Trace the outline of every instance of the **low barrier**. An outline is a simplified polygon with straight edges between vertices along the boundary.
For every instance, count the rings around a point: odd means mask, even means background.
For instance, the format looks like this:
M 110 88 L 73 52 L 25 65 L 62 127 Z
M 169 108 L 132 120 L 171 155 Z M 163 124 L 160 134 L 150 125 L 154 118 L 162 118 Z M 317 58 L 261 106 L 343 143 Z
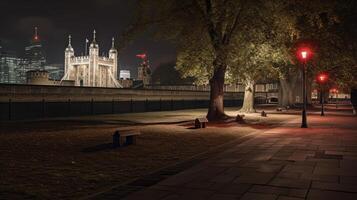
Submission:
M 209 91 L 203 91 L 165 90 L 141 89 L 127 89 L 105 88 L 79 87 L 53 86 L 23 85 L 0 84 L 0 121 L 35 119 L 41 118 L 64 117 L 90 115 L 127 113 L 142 112 L 165 111 L 200 108 L 208 108 L 209 100 Z M 224 98 L 224 107 L 238 107 L 242 105 L 243 97 L 244 93 L 234 92 L 226 92 Z M 259 104 L 267 103 L 270 93 L 257 93 L 256 103 Z
M 138 101 L 134 100 L 126 101 L 118 101 L 114 100 L 110 101 L 96 101 L 92 99 L 88 101 L 73 101 L 69 99 L 66 101 L 57 102 L 44 100 L 32 102 L 15 102 L 10 99 L 6 102 L 0 102 L 0 121 L 46 118 L 59 117 L 66 117 L 90 115 L 109 114 L 132 113 L 143 112 L 166 111 L 170 111 L 186 109 L 208 108 L 209 100 L 173 100 L 175 99 L 167 100 L 143 100 Z M 224 104 L 228 107 L 238 107 L 242 105 L 242 100 L 225 100 Z

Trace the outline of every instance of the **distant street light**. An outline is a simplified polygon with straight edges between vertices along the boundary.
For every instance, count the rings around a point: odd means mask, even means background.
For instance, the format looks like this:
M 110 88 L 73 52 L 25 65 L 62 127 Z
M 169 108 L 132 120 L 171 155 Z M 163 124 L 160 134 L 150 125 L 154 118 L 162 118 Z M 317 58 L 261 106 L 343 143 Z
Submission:
M 303 104 L 302 119 L 302 123 L 301 128 L 307 128 L 307 110 L 307 84 L 306 80 L 307 70 L 307 62 L 312 56 L 312 51 L 308 48 L 300 48 L 297 53 L 297 57 L 302 64 L 302 70 L 303 78 L 302 82 L 303 86 Z
M 339 90 L 337 89 L 335 90 L 336 98 L 336 110 L 338 107 L 338 96 Z
M 324 86 L 325 84 L 328 80 L 328 74 L 324 73 L 322 73 L 318 75 L 317 80 L 317 81 L 320 85 L 321 93 L 321 116 L 322 116 L 326 115 L 324 113 L 324 92 L 325 88 Z

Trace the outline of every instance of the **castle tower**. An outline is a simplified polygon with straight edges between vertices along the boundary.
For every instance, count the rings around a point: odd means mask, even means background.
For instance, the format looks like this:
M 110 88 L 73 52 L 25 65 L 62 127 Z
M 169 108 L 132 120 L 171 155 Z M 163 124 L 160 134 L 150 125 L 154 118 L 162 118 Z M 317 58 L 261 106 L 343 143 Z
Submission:
M 75 86 L 88 87 L 114 87 L 119 88 L 123 86 L 118 82 L 117 78 L 118 64 L 118 53 L 114 45 L 114 39 L 112 39 L 112 46 L 109 52 L 109 56 L 99 56 L 99 46 L 96 40 L 96 32 L 94 29 L 93 35 L 93 39 L 89 47 L 89 55 L 81 56 L 75 56 L 74 51 L 71 45 L 71 37 L 69 37 L 69 42 L 68 46 L 65 51 L 65 74 L 61 81 L 73 81 Z
M 98 75 L 96 72 L 98 71 L 97 66 L 98 68 L 99 47 L 99 46 L 96 41 L 96 32 L 94 29 L 93 34 L 93 39 L 91 45 L 90 43 L 89 52 L 89 75 L 88 73 L 89 79 L 89 85 L 94 86 L 94 87 L 99 86 L 100 88 L 100 85 L 98 85 Z

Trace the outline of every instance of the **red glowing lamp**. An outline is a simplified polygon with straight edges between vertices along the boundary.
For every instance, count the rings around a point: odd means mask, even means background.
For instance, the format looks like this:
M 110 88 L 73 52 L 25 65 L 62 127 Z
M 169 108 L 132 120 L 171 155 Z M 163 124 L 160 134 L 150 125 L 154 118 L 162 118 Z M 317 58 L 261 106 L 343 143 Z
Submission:
M 309 58 L 310 60 L 313 54 L 310 48 L 305 47 L 303 48 L 298 49 L 297 53 L 297 57 L 301 62 L 305 62 L 309 60 Z
M 317 76 L 317 81 L 321 84 L 323 84 L 327 82 L 328 80 L 328 74 L 326 73 L 322 73 Z

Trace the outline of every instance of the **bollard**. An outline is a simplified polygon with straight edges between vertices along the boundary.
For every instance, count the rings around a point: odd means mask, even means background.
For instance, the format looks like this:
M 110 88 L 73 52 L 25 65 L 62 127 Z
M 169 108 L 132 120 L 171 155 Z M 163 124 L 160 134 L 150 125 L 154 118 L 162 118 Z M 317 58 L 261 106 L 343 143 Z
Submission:
M 261 114 L 262 117 L 267 117 L 267 113 L 264 111 L 262 111 Z

